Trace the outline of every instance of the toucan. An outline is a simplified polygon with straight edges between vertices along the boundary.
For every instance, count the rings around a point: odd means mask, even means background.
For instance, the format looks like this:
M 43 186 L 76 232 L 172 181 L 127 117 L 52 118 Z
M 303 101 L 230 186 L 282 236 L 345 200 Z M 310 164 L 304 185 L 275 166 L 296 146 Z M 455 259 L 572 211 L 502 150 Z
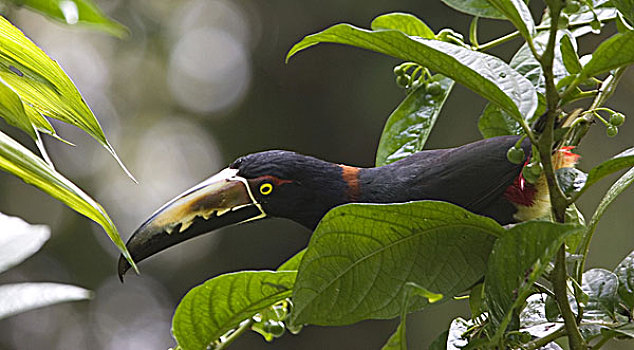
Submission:
M 478 214 L 490 217 L 503 225 L 547 215 L 550 210 L 549 194 L 543 176 L 531 185 L 523 179 L 522 170 L 531 154 L 531 145 L 527 139 L 519 143 L 525 157 L 519 163 L 507 160 L 507 151 L 519 142 L 519 136 L 501 136 L 482 140 L 454 148 L 421 151 L 387 165 L 370 168 L 363 168 L 333 163 L 290 151 L 273 150 L 251 154 L 238 158 L 223 170 L 181 194 L 160 208 L 132 234 L 126 245 L 134 261 L 138 262 L 178 243 L 225 226 L 272 217 L 291 219 L 312 231 L 327 212 L 332 208 L 349 203 L 394 203 L 423 200 L 433 200 L 450 202 Z M 564 147 L 555 167 L 569 166 L 576 161 L 576 156 Z M 131 265 L 121 256 L 118 265 L 118 273 L 121 280 Z

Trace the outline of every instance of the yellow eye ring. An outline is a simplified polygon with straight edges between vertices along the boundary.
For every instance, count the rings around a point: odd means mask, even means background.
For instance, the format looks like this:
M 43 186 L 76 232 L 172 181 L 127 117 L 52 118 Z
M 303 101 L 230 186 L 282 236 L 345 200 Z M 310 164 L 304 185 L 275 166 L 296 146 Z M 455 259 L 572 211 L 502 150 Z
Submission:
M 262 195 L 269 195 L 273 190 L 273 185 L 269 183 L 265 183 L 260 186 L 259 190 Z

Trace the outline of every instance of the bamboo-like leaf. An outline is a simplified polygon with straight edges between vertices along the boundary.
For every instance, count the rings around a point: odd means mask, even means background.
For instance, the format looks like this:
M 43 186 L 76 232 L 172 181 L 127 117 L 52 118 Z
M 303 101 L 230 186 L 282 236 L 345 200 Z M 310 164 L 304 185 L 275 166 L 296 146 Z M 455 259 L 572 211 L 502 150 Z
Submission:
M 134 179 L 125 167 L 108 141 L 96 118 L 70 79 L 55 61 L 51 59 L 19 30 L 0 15 L 0 78 L 17 93 L 24 104 L 28 104 L 42 114 L 65 122 L 84 130 L 108 150 L 130 178 Z
M 287 61 L 298 52 L 320 43 L 336 43 L 359 47 L 421 64 L 458 82 L 503 108 L 513 117 L 518 119 L 531 117 L 537 108 L 537 93 L 529 81 L 497 57 L 470 50 L 460 46 L 440 41 L 407 36 L 402 32 L 394 30 L 369 31 L 347 24 L 337 24 L 317 34 L 309 35 L 293 46 L 287 55 Z
M 88 290 L 76 286 L 54 283 L 19 283 L 15 284 L 10 284 L 0 285 L 0 319 L 37 308 L 68 301 L 86 300 L 92 297 L 92 293 Z
M 50 230 L 48 226 L 44 225 L 32 225 L 17 217 L 8 216 L 0 213 L 0 273 L 20 263 L 38 251 L 42 246 L 50 237 Z
M 108 18 L 98 7 L 93 1 L 89 0 L 8 0 L 19 6 L 24 6 L 41 13 L 52 19 L 66 24 L 73 25 L 78 24 L 94 28 L 105 32 L 117 37 L 123 37 L 129 33 L 128 29 L 121 24 Z
M 0 131 L 0 169 L 15 175 L 19 177 L 26 182 L 37 187 L 79 213 L 91 219 L 103 227 L 107 234 L 134 268 L 138 271 L 115 226 L 102 206 L 94 200 L 74 184 L 63 176 L 26 148 Z
M 22 102 L 19 97 L 11 87 L 9 86 L 0 78 L 0 116 L 11 125 L 12 125 L 24 131 L 33 139 L 37 139 L 37 135 L 33 125 L 26 113 Z
M 617 171 L 634 166 L 634 147 L 622 152 L 607 160 L 593 168 L 589 172 L 584 186 L 578 191 L 582 193 L 595 183 L 604 177 Z

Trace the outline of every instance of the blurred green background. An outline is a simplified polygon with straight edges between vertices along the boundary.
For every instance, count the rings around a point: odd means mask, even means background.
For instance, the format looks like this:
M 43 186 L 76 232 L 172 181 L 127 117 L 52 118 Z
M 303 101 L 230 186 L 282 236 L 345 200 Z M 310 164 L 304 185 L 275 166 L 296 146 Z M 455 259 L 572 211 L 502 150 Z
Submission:
M 239 155 L 269 149 L 289 149 L 335 162 L 371 167 L 385 119 L 405 95 L 395 84 L 392 69 L 398 60 L 360 50 L 335 46 L 318 46 L 284 63 L 285 53 L 301 38 L 340 21 L 367 27 L 372 18 L 389 11 L 409 11 L 422 18 L 436 31 L 449 26 L 466 34 L 470 19 L 436 1 L 416 1 L 170 0 L 97 1 L 106 12 L 132 30 L 128 40 L 119 40 L 101 33 L 62 26 L 24 9 L 8 13 L 9 19 L 59 63 L 72 78 L 99 119 L 109 139 L 140 183 L 136 186 L 123 173 L 106 151 L 77 129 L 56 123 L 59 133 L 79 146 L 72 148 L 48 137 L 45 141 L 59 170 L 98 200 L 107 209 L 125 238 L 161 204 L 222 168 Z M 0 277 L 0 282 L 53 281 L 79 285 L 97 292 L 94 300 L 59 305 L 32 311 L 0 321 L 0 349 L 166 349 L 175 344 L 170 335 L 171 316 L 177 302 L 190 288 L 217 274 L 246 269 L 272 269 L 306 245 L 310 232 L 289 221 L 275 219 L 231 227 L 177 246 L 141 264 L 142 276 L 128 276 L 125 284 L 119 284 L 115 268 L 118 251 L 98 226 L 16 178 L 0 172 L 0 212 L 25 218 L 29 222 L 51 225 L 53 237 L 38 254 Z M 256 333 L 243 335 L 231 349 L 379 349 L 397 325 L 396 320 L 369 321 L 346 327 L 307 327 L 298 335 L 286 335 L 269 345 Z M 632 189 L 616 201 L 599 226 L 587 266 L 612 268 L 634 248 L 631 213 L 634 203 Z M 457 146 L 480 138 L 476 121 L 486 101 L 459 86 L 449 99 L 426 148 Z M 468 316 L 467 302 L 455 300 L 409 316 L 408 333 L 411 349 L 423 349 L 458 316 Z M 580 167 L 587 170 L 603 159 L 633 145 L 634 123 L 626 122 L 618 136 L 609 140 L 602 125 L 596 125 L 579 149 L 583 156 Z M 630 70 L 608 106 L 634 117 L 632 101 L 634 74 Z M 588 218 L 615 175 L 590 190 L 581 200 L 581 208 Z M 482 42 L 510 32 L 510 26 L 500 21 L 480 21 Z M 492 51 L 507 60 L 520 45 L 517 40 Z M 587 54 L 605 35 L 583 37 L 580 51 Z M 3 123 L 0 127 L 30 146 L 30 140 Z M 613 343 L 605 349 L 631 349 L 634 343 Z

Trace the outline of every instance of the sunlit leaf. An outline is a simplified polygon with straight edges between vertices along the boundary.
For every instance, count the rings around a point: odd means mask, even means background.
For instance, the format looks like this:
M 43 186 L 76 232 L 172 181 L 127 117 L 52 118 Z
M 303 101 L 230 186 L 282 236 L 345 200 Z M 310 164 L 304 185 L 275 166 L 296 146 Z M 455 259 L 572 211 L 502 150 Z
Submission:
M 190 290 L 177 307 L 172 324 L 172 332 L 182 349 L 205 349 L 227 332 L 238 327 L 244 321 L 264 309 L 290 296 L 297 272 L 289 271 L 242 271 L 235 273 L 225 274 L 206 281 L 205 283 Z
M 32 225 L 17 217 L 8 216 L 0 213 L 0 272 L 5 271 L 14 266 L 20 263 L 38 251 L 41 247 L 50 237 L 50 230 L 48 226 L 42 225 Z
M 68 285 L 53 283 L 20 283 L 16 284 L 10 284 L 0 285 L 0 319 L 30 310 L 63 302 L 89 299 L 93 294 L 89 291 L 79 287 Z
M 133 179 L 108 142 L 102 129 L 94 115 L 70 79 L 55 61 L 51 59 L 19 30 L 0 15 L 0 78 L 18 94 L 24 104 L 28 104 L 42 114 L 66 122 L 83 130 L 93 137 L 110 152 L 127 174 Z
M 401 32 L 393 30 L 370 31 L 346 24 L 338 24 L 319 33 L 307 36 L 298 43 L 294 45 L 287 55 L 287 60 L 298 52 L 320 43 L 339 43 L 358 47 L 393 56 L 408 61 L 412 61 L 427 67 L 458 82 L 503 108 L 515 118 L 520 119 L 526 116 L 532 116 L 537 108 L 537 95 L 531 83 L 497 57 L 478 52 L 456 45 L 440 41 L 407 36 Z
M 22 102 L 17 94 L 0 78 L 0 117 L 4 119 L 10 124 L 26 132 L 32 139 L 36 139 L 37 137 L 34 127 L 26 113 Z
M 435 33 L 421 20 L 412 14 L 404 13 L 390 13 L 377 17 L 372 21 L 371 26 L 372 30 L 389 29 L 398 30 L 410 36 L 416 36 L 431 39 L 435 37 Z
M 422 150 L 442 108 L 454 85 L 454 81 L 441 75 L 436 75 L 428 82 L 440 84 L 441 89 L 433 95 L 427 90 L 425 85 L 420 86 L 410 93 L 392 113 L 386 123 L 377 149 L 376 166 L 385 165 L 406 157 L 414 153 Z
M 473 326 L 473 322 L 470 320 L 467 321 L 460 317 L 459 317 L 451 321 L 447 337 L 446 350 L 460 350 L 468 344 L 468 340 L 462 337 L 467 331 L 467 330 Z
M 128 29 L 119 23 L 110 19 L 90 0 L 8 0 L 19 6 L 24 6 L 46 15 L 48 17 L 66 24 L 73 25 L 78 24 L 88 26 L 105 32 L 118 37 L 122 37 L 128 34 Z
M 634 1 L 632 0 L 611 0 L 611 2 L 630 23 L 630 24 L 634 24 Z
M 100 224 L 131 265 L 137 269 L 115 226 L 104 209 L 95 201 L 74 184 L 52 168 L 26 148 L 0 131 L 0 169 L 15 175 L 19 177 L 26 182 L 37 187 L 53 197 L 59 200 L 74 210 Z
M 485 279 L 485 291 L 490 320 L 496 328 L 503 324 L 508 325 L 511 321 L 517 328 L 519 320 L 513 320 L 513 310 L 521 306 L 529 295 L 533 287 L 533 283 L 543 274 L 550 261 L 567 236 L 583 229 L 581 226 L 568 224 L 559 224 L 543 221 L 531 221 L 514 225 L 507 233 L 497 240 L 490 257 Z M 506 331 L 500 328 L 497 333 Z
M 430 291 L 441 294 L 448 298 L 469 288 L 483 275 L 487 259 L 495 237 L 503 233 L 503 228 L 491 219 L 476 215 L 460 207 L 445 202 L 423 201 L 398 204 L 351 204 L 337 207 L 327 213 L 314 232 L 300 266 L 292 297 L 295 307 L 292 316 L 294 324 L 344 325 L 370 318 L 391 318 L 399 315 L 408 292 L 407 283 L 412 282 Z M 419 309 L 429 303 L 426 297 L 412 300 L 410 310 Z
M 544 293 L 537 293 L 529 296 L 526 301 L 526 304 L 521 311 L 520 316 L 520 332 L 527 332 L 533 336 L 540 338 L 549 335 L 563 327 L 563 322 L 556 322 L 548 320 L 546 316 L 546 309 L 545 307 L 548 296 Z

